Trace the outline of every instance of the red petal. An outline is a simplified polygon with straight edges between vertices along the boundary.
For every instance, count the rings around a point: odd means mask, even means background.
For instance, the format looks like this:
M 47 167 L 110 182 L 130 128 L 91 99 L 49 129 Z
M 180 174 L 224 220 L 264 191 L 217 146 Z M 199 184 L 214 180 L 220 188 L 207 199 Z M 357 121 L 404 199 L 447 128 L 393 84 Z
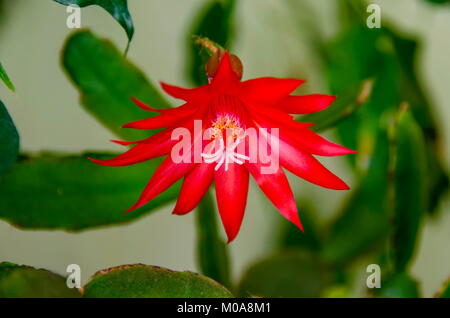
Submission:
M 316 95 L 294 96 L 289 96 L 280 103 L 277 107 L 282 110 L 290 114 L 305 114 L 318 112 L 324 110 L 334 102 L 336 96 L 314 94 Z
M 252 117 L 265 124 L 264 128 L 281 128 L 283 127 L 295 130 L 301 128 L 305 128 L 310 127 L 316 125 L 313 123 L 308 123 L 298 122 L 294 120 L 292 116 L 278 109 L 269 107 L 265 107 L 260 105 L 256 106 L 252 103 L 246 103 L 246 104 L 251 112 Z
M 122 126 L 122 128 L 145 129 L 155 129 L 166 128 L 172 125 L 178 121 L 179 121 L 179 119 L 175 117 L 171 116 L 164 116 L 165 114 L 161 115 L 136 121 L 128 123 Z
M 248 97 L 252 100 L 261 103 L 265 105 L 274 105 L 279 103 L 287 97 L 299 86 L 304 82 L 304 80 L 294 79 L 283 79 L 268 77 L 259 78 L 246 81 L 241 83 L 242 92 Z
M 141 101 L 133 97 L 130 99 L 140 108 L 144 110 L 150 111 L 153 112 L 159 112 L 157 113 L 163 112 L 166 110 L 164 109 L 156 109 L 151 107 L 147 105 Z
M 257 111 L 256 107 L 252 107 L 252 115 L 258 124 L 264 128 L 279 128 L 281 136 L 294 142 L 303 150 L 312 154 L 323 156 L 337 156 L 357 153 L 355 151 L 329 141 L 317 134 L 307 128 L 309 125 L 295 121 L 288 115 L 284 114 L 280 114 L 280 111 L 271 110 L 266 107 L 260 107 Z
M 223 166 L 213 174 L 216 186 L 216 195 L 219 211 L 228 239 L 228 243 L 234 240 L 240 229 L 244 215 L 247 198 L 249 177 L 247 169 L 243 166 L 238 164 L 233 163 L 228 166 L 228 170 L 226 172 Z
M 194 162 L 195 154 L 195 147 L 198 143 L 202 143 L 201 137 L 202 133 L 200 132 L 194 136 L 193 144 L 190 145 L 190 149 L 180 158 L 180 162 L 175 163 L 170 155 L 165 159 L 155 172 L 135 205 L 126 211 L 127 212 L 134 210 L 141 207 L 157 196 L 178 180 L 183 177 L 188 173 L 196 166 Z M 184 160 L 189 159 L 191 160 Z
M 92 161 L 101 165 L 110 166 L 124 166 L 133 164 L 151 159 L 165 155 L 171 152 L 173 145 L 177 143 L 177 140 L 172 140 L 172 132 L 177 128 L 185 128 L 192 132 L 196 130 L 194 128 L 195 124 L 194 119 L 187 117 L 189 118 L 175 127 L 166 129 L 161 131 L 147 139 L 132 143 L 138 143 L 138 145 L 123 154 L 118 156 L 118 157 L 106 160 L 99 160 L 88 158 Z M 198 113 L 198 118 L 203 118 L 204 109 L 199 109 Z M 198 131 L 198 135 L 194 135 L 194 140 L 200 139 L 203 131 Z M 196 115 L 192 118 L 197 118 Z
M 246 163 L 246 167 L 249 171 L 261 189 L 283 216 L 293 223 L 303 231 L 303 227 L 299 219 L 297 206 L 291 189 L 285 174 L 279 166 L 278 170 L 273 174 L 261 174 L 260 165 L 250 163 Z
M 304 150 L 312 154 L 323 156 L 338 156 L 342 155 L 353 154 L 357 152 L 345 147 L 329 141 L 312 131 L 306 128 L 301 128 L 297 131 L 290 131 L 282 130 L 283 135 L 296 143 L 300 147 Z
M 188 213 L 194 209 L 199 203 L 203 197 L 206 193 L 213 180 L 214 170 L 214 165 L 205 163 L 201 163 L 196 166 L 184 179 L 176 205 L 174 209 L 173 214 L 179 215 L 183 215 Z
M 348 190 L 349 188 L 342 180 L 328 170 L 316 159 L 311 155 L 298 149 L 294 146 L 284 140 L 280 140 L 280 162 L 282 166 L 299 177 L 317 185 L 327 188 L 338 190 Z
M 209 96 L 209 89 L 208 85 L 198 87 L 189 89 L 171 85 L 163 82 L 160 83 L 163 90 L 169 95 L 175 98 L 196 104 L 201 103 L 206 103 Z
M 126 146 L 127 146 L 139 143 L 138 141 L 124 141 L 116 140 L 112 140 L 110 141 L 119 145 Z
M 157 169 L 150 180 L 140 197 L 136 204 L 127 210 L 126 213 L 132 211 L 141 207 L 146 204 L 164 191 L 178 180 L 188 173 L 195 165 L 191 163 L 173 163 L 171 156 L 168 156 Z
M 147 129 L 155 129 L 166 128 L 174 125 L 185 119 L 196 111 L 196 107 L 190 104 L 185 104 L 185 105 L 165 111 L 165 112 L 157 116 L 152 117 L 128 123 L 122 126 L 122 128 Z
M 177 142 L 170 139 L 172 130 L 164 130 L 154 135 L 146 140 L 142 141 L 137 145 L 126 152 L 114 158 L 105 160 L 100 160 L 89 158 L 92 161 L 100 165 L 107 166 L 125 166 L 130 165 L 151 159 L 162 156 L 170 152 L 174 143 Z

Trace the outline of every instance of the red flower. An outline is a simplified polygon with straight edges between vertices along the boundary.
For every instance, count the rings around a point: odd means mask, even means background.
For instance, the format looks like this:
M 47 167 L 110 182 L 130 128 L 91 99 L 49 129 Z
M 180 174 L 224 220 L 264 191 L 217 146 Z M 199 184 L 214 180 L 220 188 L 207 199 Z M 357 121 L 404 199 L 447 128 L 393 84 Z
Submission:
M 200 87 L 188 89 L 162 84 L 162 88 L 170 95 L 186 102 L 182 106 L 171 109 L 154 109 L 133 98 L 137 106 L 160 115 L 127 124 L 122 127 L 138 129 L 165 129 L 142 141 L 130 142 L 116 141 L 121 145 L 136 145 L 120 156 L 107 160 L 90 159 L 99 164 L 109 166 L 126 166 L 158 157 L 168 155 L 155 172 L 138 201 L 128 211 L 141 207 L 160 194 L 179 179 L 185 178 L 173 214 L 185 215 L 196 207 L 214 180 L 219 211 L 229 242 L 235 238 L 240 228 L 245 211 L 250 173 L 262 190 L 284 217 L 303 230 L 292 191 L 283 170 L 288 170 L 299 177 L 322 187 L 339 190 L 350 189 L 344 182 L 324 167 L 313 155 L 324 156 L 337 156 L 355 152 L 328 141 L 308 129 L 312 124 L 295 122 L 290 114 L 303 114 L 317 112 L 327 108 L 334 100 L 335 96 L 321 95 L 293 96 L 289 95 L 305 81 L 294 79 L 260 78 L 241 82 L 238 72 L 234 71 L 230 55 L 225 52 L 215 73 L 210 79 L 210 83 Z M 255 146 L 255 139 L 259 146 L 267 144 L 270 151 L 265 158 L 279 159 L 279 165 L 274 167 L 270 173 L 264 173 L 262 168 L 267 167 Z M 180 146 L 179 140 L 173 140 L 173 134 L 179 132 L 181 128 L 194 135 L 189 145 L 178 152 L 181 158 L 174 158 L 174 148 Z M 252 129 L 258 133 L 252 143 L 247 133 Z M 203 135 L 209 136 L 211 140 L 204 140 Z M 201 125 L 196 124 L 195 120 L 201 120 Z M 273 129 L 278 128 L 278 136 Z M 271 128 L 275 133 L 269 134 Z

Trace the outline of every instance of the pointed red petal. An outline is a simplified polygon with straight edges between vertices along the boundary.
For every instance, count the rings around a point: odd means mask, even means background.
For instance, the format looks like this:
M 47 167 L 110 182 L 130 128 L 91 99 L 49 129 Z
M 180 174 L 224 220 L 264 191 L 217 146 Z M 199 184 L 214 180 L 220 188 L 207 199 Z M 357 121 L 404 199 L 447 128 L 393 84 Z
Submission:
M 198 87 L 189 89 L 171 85 L 163 82 L 160 83 L 163 90 L 169 95 L 177 99 L 183 100 L 187 102 L 190 102 L 194 104 L 202 103 L 207 103 L 207 99 L 209 95 L 209 89 L 208 85 Z
M 216 186 L 216 195 L 219 211 L 228 239 L 228 243 L 234 240 L 240 229 L 244 215 L 247 198 L 249 178 L 247 169 L 243 166 L 238 164 L 233 163 L 228 166 L 228 170 L 226 172 L 223 166 L 213 174 Z
M 107 166 L 125 166 L 134 164 L 151 159 L 165 155 L 171 151 L 173 144 L 177 142 L 170 139 L 171 130 L 166 130 L 162 131 L 143 141 L 139 142 L 139 144 L 122 154 L 112 159 L 100 160 L 90 158 L 88 159 L 100 165 Z
M 150 180 L 140 197 L 138 201 L 130 208 L 125 213 L 132 211 L 141 207 L 156 197 L 177 181 L 187 174 L 195 165 L 191 163 L 173 163 L 171 156 L 168 156 L 157 169 Z
M 256 105 L 253 103 L 246 103 L 247 107 L 251 112 L 252 117 L 257 120 L 264 124 L 263 127 L 268 128 L 282 128 L 282 127 L 294 130 L 301 128 L 305 128 L 310 127 L 316 125 L 313 123 L 308 123 L 298 122 L 294 120 L 292 116 L 278 109 L 269 107 L 265 107 L 261 105 Z
M 214 170 L 214 165 L 205 163 L 201 163 L 196 166 L 184 179 L 176 205 L 172 213 L 178 215 L 183 215 L 188 213 L 194 209 L 200 202 L 203 197 L 206 193 L 213 180 Z
M 261 107 L 258 109 L 252 106 L 252 115 L 257 123 L 264 128 L 279 128 L 280 135 L 290 140 L 303 150 L 309 153 L 322 156 L 337 156 L 357 153 L 355 151 L 329 141 L 312 131 L 308 129 L 308 124 L 296 122 L 289 115 L 283 114 L 278 110 L 271 110 L 266 107 Z
M 188 151 L 183 154 L 181 158 L 177 158 L 177 162 L 174 162 L 170 154 L 162 163 L 155 172 L 140 197 L 136 204 L 126 211 L 126 213 L 141 207 L 157 196 L 178 180 L 185 176 L 187 174 L 196 166 L 194 162 L 196 145 L 201 144 L 202 140 L 201 139 L 202 133 L 200 132 L 194 135 L 193 142 L 190 146 Z
M 241 83 L 242 93 L 252 100 L 263 104 L 264 105 L 274 105 L 278 104 L 291 94 L 297 87 L 304 83 L 304 80 L 294 79 L 284 79 L 269 77 L 265 77 L 263 78 L 259 78 L 246 81 Z
M 131 145 L 136 144 L 139 142 L 137 141 L 124 141 L 116 140 L 112 140 L 110 141 L 119 145 L 126 146 L 127 146 Z
M 280 164 L 288 170 L 303 179 L 312 183 L 326 188 L 338 190 L 348 190 L 349 188 L 343 181 L 327 169 L 316 159 L 311 155 L 298 149 L 290 143 L 280 139 Z
M 290 114 L 305 114 L 318 112 L 323 110 L 330 106 L 335 100 L 336 96 L 315 94 L 314 95 L 296 96 L 289 96 L 276 107 Z
M 246 167 L 249 171 L 260 188 L 269 199 L 285 218 L 295 224 L 303 232 L 303 227 L 299 219 L 297 206 L 291 189 L 285 174 L 279 166 L 277 170 L 274 174 L 262 174 L 260 165 L 251 163 L 246 163 Z
M 104 160 L 100 160 L 92 158 L 87 158 L 97 164 L 105 166 L 128 166 L 155 158 L 165 155 L 170 152 L 172 145 L 167 142 L 168 143 L 155 145 L 141 144 L 136 146 L 124 153 L 114 158 Z
M 128 123 L 123 125 L 121 128 L 146 129 L 155 129 L 166 128 L 172 125 L 178 121 L 179 119 L 175 117 L 168 116 L 164 116 L 164 115 L 165 114 L 153 117 Z
M 229 53 L 225 52 L 220 62 L 219 66 L 215 75 L 211 83 L 211 87 L 217 90 L 222 90 L 227 91 L 227 90 L 235 88 L 240 81 L 238 76 L 234 70 L 233 70 L 231 61 Z
M 189 104 L 185 104 L 185 105 L 165 111 L 165 112 L 157 116 L 152 117 L 128 123 L 122 126 L 122 128 L 147 129 L 155 129 L 166 128 L 175 125 L 185 119 L 196 111 L 196 108 Z
M 140 108 L 147 111 L 156 112 L 160 113 L 165 111 L 165 109 L 156 109 L 151 107 L 147 105 L 141 101 L 133 97 L 131 97 L 131 100 Z
M 296 131 L 288 131 L 283 128 L 282 132 L 286 138 L 288 138 L 294 142 L 305 151 L 315 155 L 324 156 L 338 156 L 358 153 L 355 151 L 335 143 L 329 141 L 312 131 L 306 128 L 301 128 Z

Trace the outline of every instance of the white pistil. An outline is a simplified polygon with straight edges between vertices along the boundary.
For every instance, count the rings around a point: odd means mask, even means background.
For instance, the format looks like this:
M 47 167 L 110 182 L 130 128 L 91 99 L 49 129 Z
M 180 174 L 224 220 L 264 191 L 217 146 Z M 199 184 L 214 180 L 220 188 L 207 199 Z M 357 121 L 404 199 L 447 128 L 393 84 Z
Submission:
M 236 149 L 239 144 L 241 140 L 238 137 L 230 146 L 226 147 L 223 138 L 221 136 L 220 141 L 219 149 L 212 154 L 207 154 L 203 153 L 201 154 L 204 159 L 205 163 L 210 163 L 217 162 L 215 168 L 216 172 L 224 163 L 226 172 L 230 163 L 236 163 L 241 165 L 247 160 L 251 159 L 247 156 L 243 155 L 236 152 Z

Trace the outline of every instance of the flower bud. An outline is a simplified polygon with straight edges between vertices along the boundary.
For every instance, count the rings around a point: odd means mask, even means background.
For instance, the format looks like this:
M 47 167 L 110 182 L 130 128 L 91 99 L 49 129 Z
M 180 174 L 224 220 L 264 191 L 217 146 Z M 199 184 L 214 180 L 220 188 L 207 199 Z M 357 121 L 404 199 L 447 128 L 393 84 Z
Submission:
M 225 52 L 226 51 L 222 49 L 218 49 L 208 61 L 206 64 L 206 73 L 209 78 L 213 78 L 215 75 L 220 64 L 220 62 Z M 230 59 L 233 71 L 237 74 L 238 78 L 241 79 L 243 75 L 243 65 L 241 61 L 236 55 L 230 54 Z

